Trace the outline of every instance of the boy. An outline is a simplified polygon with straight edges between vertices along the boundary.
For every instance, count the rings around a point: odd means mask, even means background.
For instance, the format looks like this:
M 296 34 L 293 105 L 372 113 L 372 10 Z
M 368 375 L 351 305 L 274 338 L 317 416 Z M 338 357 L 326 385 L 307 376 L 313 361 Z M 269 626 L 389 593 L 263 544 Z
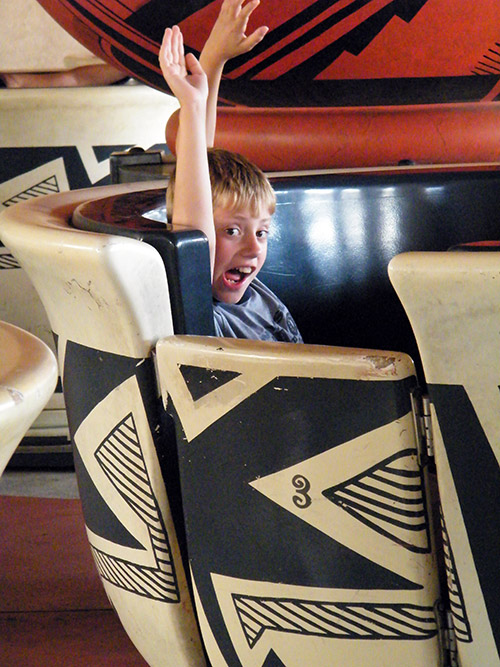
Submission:
M 247 37 L 245 31 L 249 16 L 260 2 L 255 0 L 243 5 L 244 0 L 224 0 L 221 11 L 198 61 L 193 54 L 184 54 L 182 34 L 177 26 L 166 29 L 160 52 L 160 66 L 168 85 L 180 102 L 179 125 L 176 143 L 177 162 L 175 178 L 168 187 L 167 210 L 171 215 L 172 224 L 192 227 L 204 232 L 209 241 L 216 335 L 222 336 L 294 342 L 303 342 L 289 311 L 271 291 L 256 278 L 266 258 L 268 233 L 275 207 L 275 194 L 264 174 L 242 156 L 221 150 L 206 151 L 214 141 L 218 90 L 224 65 L 228 59 L 252 49 L 264 36 L 268 29 L 262 26 Z M 175 198 L 171 195 L 175 179 Z

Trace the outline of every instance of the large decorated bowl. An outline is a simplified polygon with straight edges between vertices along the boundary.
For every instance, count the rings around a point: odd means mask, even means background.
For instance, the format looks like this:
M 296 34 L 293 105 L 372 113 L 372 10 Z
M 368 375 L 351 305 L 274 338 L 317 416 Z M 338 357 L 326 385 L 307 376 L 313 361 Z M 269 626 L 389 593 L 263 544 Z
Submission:
M 253 51 L 228 64 L 221 90 L 222 97 L 233 102 L 253 106 L 310 107 L 350 106 L 479 101 L 495 99 L 499 92 L 500 58 L 500 4 L 494 0 L 457 3 L 452 0 L 304 0 L 283 3 L 277 0 L 264 0 L 250 21 L 256 25 L 267 24 L 270 30 L 264 41 Z M 188 47 L 196 53 L 201 50 L 219 10 L 220 3 L 194 0 L 188 3 L 159 0 L 133 0 L 103 3 L 96 0 L 39 0 L 40 4 L 71 34 L 96 54 L 156 88 L 166 89 L 156 60 L 164 27 L 180 24 Z

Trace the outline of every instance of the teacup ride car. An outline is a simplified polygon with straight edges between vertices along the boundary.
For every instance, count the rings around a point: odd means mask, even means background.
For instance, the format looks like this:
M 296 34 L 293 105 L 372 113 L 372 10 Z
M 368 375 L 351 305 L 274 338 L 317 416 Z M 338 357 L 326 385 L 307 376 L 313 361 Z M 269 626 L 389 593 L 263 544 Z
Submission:
M 500 187 L 497 168 L 441 168 L 280 177 L 272 180 L 278 199 L 274 231 L 262 277 L 288 303 L 307 342 L 304 346 L 214 338 L 206 242 L 197 232 L 171 231 L 162 219 L 165 183 L 156 182 L 78 191 L 36 199 L 2 213 L 0 235 L 31 278 L 47 311 L 56 339 L 74 449 L 75 463 L 90 544 L 103 583 L 131 639 L 150 665 L 202 664 L 205 650 L 211 664 L 331 664 L 340 659 L 347 664 L 447 664 L 446 605 L 450 596 L 456 623 L 466 617 L 457 634 L 461 664 L 496 664 L 495 627 L 482 573 L 475 574 L 475 550 L 458 560 L 452 540 L 456 533 L 444 492 L 441 507 L 446 527 L 445 555 L 451 585 L 449 597 L 439 578 L 438 529 L 429 510 L 436 500 L 429 491 L 428 454 L 416 408 L 427 375 L 415 370 L 408 352 L 420 363 L 420 354 L 403 311 L 385 275 L 390 258 L 406 250 L 439 248 L 496 234 L 495 187 Z M 482 518 L 469 507 L 467 520 L 480 527 Z M 370 345 L 369 340 L 386 340 L 390 345 Z M 474 588 L 456 582 L 474 578 Z
M 94 190 L 78 190 L 37 199 L 3 211 L 6 226 L 1 237 L 28 273 L 43 302 L 55 335 L 60 372 L 63 382 L 70 431 L 75 444 L 74 461 L 89 541 L 104 587 L 125 629 L 149 664 L 185 665 L 204 664 L 201 648 L 159 462 L 166 456 L 154 443 L 161 437 L 157 391 L 150 352 L 155 340 L 172 332 L 165 270 L 161 258 L 152 247 L 134 240 L 80 232 L 67 224 L 75 205 L 93 196 Z M 22 236 L 30 248 L 16 242 Z
M 457 245 L 453 252 L 403 253 L 389 263 L 390 278 L 405 308 L 415 333 L 422 359 L 430 400 L 436 467 L 442 507 L 442 525 L 451 610 L 461 664 L 498 664 L 499 611 L 497 577 L 494 564 L 498 561 L 500 544 L 496 517 L 500 505 L 498 391 L 498 355 L 496 351 L 499 327 L 498 279 L 500 262 L 498 241 Z

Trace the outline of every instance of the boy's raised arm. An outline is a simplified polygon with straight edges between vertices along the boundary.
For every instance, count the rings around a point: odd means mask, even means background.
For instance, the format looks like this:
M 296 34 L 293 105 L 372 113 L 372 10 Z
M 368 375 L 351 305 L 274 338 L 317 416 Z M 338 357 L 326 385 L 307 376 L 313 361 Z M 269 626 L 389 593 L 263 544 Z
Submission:
M 218 93 L 224 65 L 228 60 L 251 50 L 260 42 L 268 31 L 266 26 L 259 27 L 248 36 L 245 34 L 249 18 L 252 13 L 260 3 L 260 0 L 251 0 L 244 5 L 245 0 L 224 0 L 221 7 L 220 12 L 200 56 L 200 63 L 207 75 L 209 89 L 207 105 L 206 128 L 207 145 L 211 148 L 214 144 Z
M 183 38 L 178 25 L 165 30 L 159 56 L 160 67 L 169 87 L 180 103 L 179 127 L 176 144 L 177 159 L 174 202 L 172 220 L 174 226 L 186 226 L 203 231 L 209 240 L 212 271 L 215 257 L 215 232 L 213 219 L 212 198 L 207 156 L 206 129 L 206 115 L 208 88 L 207 78 L 200 64 L 193 54 L 184 54 Z

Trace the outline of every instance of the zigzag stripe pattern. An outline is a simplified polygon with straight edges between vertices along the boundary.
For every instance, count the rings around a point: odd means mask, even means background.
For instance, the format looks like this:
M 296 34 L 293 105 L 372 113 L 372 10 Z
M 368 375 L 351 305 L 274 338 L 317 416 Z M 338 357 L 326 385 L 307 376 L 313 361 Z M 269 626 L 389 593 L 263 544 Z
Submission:
M 110 556 L 92 546 L 92 552 L 100 574 L 103 578 L 118 587 L 146 597 L 165 601 L 178 602 L 178 595 L 174 572 L 170 566 L 170 575 L 164 570 L 144 567 Z
M 4 201 L 3 204 L 6 207 L 11 206 L 17 203 L 33 198 L 48 194 L 61 192 L 60 191 L 56 175 L 54 175 L 41 182 Z
M 456 639 L 464 643 L 469 643 L 473 641 L 471 627 L 467 615 L 460 582 L 455 564 L 454 556 L 452 551 L 446 526 L 441 508 L 440 509 L 440 516 L 443 544 L 443 551 L 448 584 L 449 599 Z
M 409 550 L 418 553 L 428 553 L 430 548 L 427 519 L 421 474 L 416 462 L 416 451 L 410 449 L 399 452 L 358 476 L 339 485 L 323 491 L 324 496 L 368 526 Z M 416 533 L 420 533 L 420 545 L 416 539 Z
M 341 54 L 346 51 L 357 55 L 367 47 L 387 26 L 394 17 L 409 23 L 428 0 L 421 0 L 411 3 L 394 0 L 387 2 L 376 0 L 350 0 L 340 5 L 329 0 L 316 0 L 270 32 L 265 42 L 258 45 L 250 58 L 255 64 L 251 67 L 245 64 L 240 67 L 241 59 L 236 58 L 228 67 L 227 72 L 233 79 L 243 71 L 247 78 L 254 78 L 263 71 L 278 63 L 277 69 L 282 71 L 284 77 L 292 70 L 291 63 L 296 67 L 303 69 L 307 78 L 312 80 Z M 300 63 L 288 60 L 292 54 L 297 57 L 302 51 L 304 55 Z M 383 15 L 382 21 L 377 18 Z
M 341 603 L 246 596 L 233 594 L 233 601 L 249 647 L 253 648 L 266 630 L 341 639 L 394 640 L 417 639 L 429 639 L 437 633 L 436 621 L 432 607 L 427 607 L 408 604 Z
M 99 464 L 116 489 L 142 521 L 147 524 L 157 568 L 147 567 L 123 560 L 93 548 L 94 556 L 101 576 L 115 585 L 145 596 L 165 601 L 178 602 L 180 598 L 166 529 L 155 497 L 151 485 L 143 457 L 133 415 L 129 413 L 110 433 L 97 448 L 95 455 Z
M 17 260 L 13 255 L 9 253 L 0 254 L 0 270 L 17 269 L 21 268 Z

